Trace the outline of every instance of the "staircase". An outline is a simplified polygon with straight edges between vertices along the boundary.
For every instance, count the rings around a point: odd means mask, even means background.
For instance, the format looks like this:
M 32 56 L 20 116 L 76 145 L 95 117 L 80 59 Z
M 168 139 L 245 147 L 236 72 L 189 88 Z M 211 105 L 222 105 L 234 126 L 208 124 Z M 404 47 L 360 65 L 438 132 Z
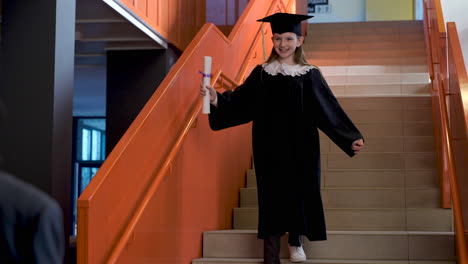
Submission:
M 366 142 L 365 150 L 354 158 L 349 158 L 322 133 L 320 141 L 322 156 L 322 194 L 327 222 L 328 240 L 319 242 L 305 242 L 305 250 L 308 257 L 307 263 L 445 263 L 455 263 L 452 224 L 452 212 L 439 206 L 439 192 L 431 113 L 430 82 L 427 71 L 422 21 L 404 21 L 400 22 L 377 22 L 318 24 L 309 25 L 309 32 L 305 46 L 306 55 L 310 63 L 321 67 L 326 79 L 345 110 L 364 135 Z M 256 239 L 257 215 L 257 196 L 254 170 L 247 172 L 247 187 L 240 190 L 240 207 L 234 209 L 234 229 L 204 232 L 203 258 L 194 260 L 193 264 L 241 264 L 262 263 L 263 242 Z M 288 263 L 287 240 L 283 237 L 281 254 L 283 263 Z

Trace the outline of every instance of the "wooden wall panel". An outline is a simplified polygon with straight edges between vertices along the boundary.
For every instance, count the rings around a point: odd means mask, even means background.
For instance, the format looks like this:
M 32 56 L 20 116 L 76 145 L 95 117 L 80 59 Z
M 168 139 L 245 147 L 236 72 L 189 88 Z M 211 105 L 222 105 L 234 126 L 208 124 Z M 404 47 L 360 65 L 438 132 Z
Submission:
M 161 1 L 159 0 L 148 1 L 147 12 L 147 16 L 149 20 L 154 21 L 155 25 L 161 27 L 161 17 L 162 16 L 158 15 L 160 11 Z
M 128 8 L 149 25 L 170 43 L 182 50 L 184 50 L 205 22 L 205 15 L 206 11 L 205 4 L 205 0 L 121 0 Z
M 159 9 L 157 14 L 159 17 L 158 21 L 159 20 L 160 21 L 159 28 L 166 28 L 166 30 L 169 26 L 169 16 L 167 15 L 162 15 L 163 13 L 165 14 L 168 12 L 169 8 L 169 1 L 159 0 Z M 167 36 L 167 33 L 166 34 Z
M 147 18 L 148 16 L 147 10 L 148 2 L 147 0 L 135 0 L 135 4 L 136 8 L 142 12 L 142 14 L 146 16 Z M 150 2 L 152 2 L 151 0 Z

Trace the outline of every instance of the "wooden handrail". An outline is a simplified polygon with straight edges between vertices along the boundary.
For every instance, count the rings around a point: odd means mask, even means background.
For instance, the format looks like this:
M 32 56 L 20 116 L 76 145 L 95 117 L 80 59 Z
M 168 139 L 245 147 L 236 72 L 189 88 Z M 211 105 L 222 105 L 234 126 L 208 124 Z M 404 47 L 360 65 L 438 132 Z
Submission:
M 440 0 L 424 0 L 424 20 L 425 28 L 426 44 L 428 47 L 429 56 L 428 59 L 430 66 L 429 71 L 430 75 L 432 81 L 436 75 L 441 71 L 444 77 L 443 81 L 446 82 L 447 78 L 447 74 L 446 55 L 446 32 L 444 19 L 441 5 Z
M 444 76 L 443 81 L 445 85 L 441 87 L 447 87 L 447 73 L 446 38 L 445 27 L 441 27 L 440 25 L 444 20 L 440 3 L 440 0 L 424 0 L 424 15 L 425 13 L 424 29 L 430 77 L 433 83 L 432 89 L 436 96 L 439 87 L 434 80 L 436 76 L 440 73 Z M 438 167 L 439 171 L 441 193 L 441 208 L 451 208 L 451 199 L 449 178 L 443 173 L 442 166 L 439 161 Z M 438 130 L 440 125 L 441 125 L 439 120 L 434 120 L 434 133 L 436 140 L 436 144 L 438 160 L 442 160 L 443 154 L 440 150 L 442 149 L 440 134 Z M 438 104 L 433 105 L 434 116 L 438 116 L 440 119 L 440 114 L 438 111 Z
M 458 264 L 468 264 L 468 257 L 465 234 L 464 221 L 457 175 L 455 165 L 455 161 L 452 143 L 446 100 L 442 81 L 440 80 L 444 77 L 440 74 L 436 77 L 435 82 L 439 84 L 440 88 L 438 92 L 439 100 L 439 108 L 442 126 L 442 143 L 444 152 L 443 167 L 444 174 L 449 178 L 451 189 L 451 194 L 455 228 L 455 234 Z
M 467 168 L 465 159 L 468 154 L 468 93 L 468 79 L 456 25 L 454 22 L 447 23 L 449 71 L 449 85 L 448 89 L 450 98 L 450 123 L 452 144 L 456 146 L 454 158 L 454 163 L 458 173 L 454 175 L 454 181 L 452 185 L 452 193 L 454 217 L 456 236 L 456 243 L 458 263 L 464 264 L 468 264 L 468 251 L 465 239 L 467 234 L 465 227 L 468 226 L 465 209 L 468 203 L 468 197 L 466 192 L 460 192 L 460 190 L 466 189 Z
M 435 18 L 433 27 L 434 41 L 436 49 L 438 55 L 437 62 L 439 63 L 438 67 L 438 71 L 442 74 L 442 82 L 444 83 L 444 87 L 447 87 L 448 74 L 447 67 L 447 34 L 445 26 L 445 22 L 443 14 L 440 0 L 432 0 L 434 3 L 434 18 Z M 449 91 L 444 91 L 447 93 Z
M 427 61 L 430 79 L 434 81 L 434 74 L 432 64 L 433 66 L 433 59 L 434 61 L 432 54 L 430 34 L 431 27 L 430 23 L 429 14 L 431 8 L 430 7 L 429 1 L 424 1 L 423 4 L 423 14 L 424 16 L 423 21 L 424 27 L 425 43 L 427 55 Z
M 143 200 L 139 205 L 137 210 L 123 235 L 110 258 L 109 259 L 108 263 L 115 263 L 118 257 L 118 253 L 122 251 L 126 243 L 130 238 L 132 233 L 145 210 L 163 178 L 172 165 L 174 159 L 181 148 L 184 141 L 190 130 L 196 122 L 202 107 L 201 101 L 200 100 L 190 115 L 190 117 L 183 131 L 179 136 L 163 166 L 156 177 L 156 180 L 152 182 Z M 218 89 L 232 90 L 239 86 L 240 84 L 229 77 L 220 70 L 218 70 L 213 76 L 210 84 Z M 226 82 L 230 84 L 230 86 L 226 86 Z
M 134 230 L 138 222 L 142 216 L 151 199 L 167 172 L 170 168 L 174 159 L 181 148 L 184 141 L 190 130 L 196 122 L 202 107 L 201 101 L 199 101 L 190 115 L 189 121 L 185 125 L 183 132 L 179 135 L 175 144 L 172 148 L 168 157 L 165 161 L 163 166 L 155 178 L 156 180 L 152 182 L 148 190 L 131 219 L 110 257 L 107 263 L 116 263 L 120 254 L 131 237 Z M 219 84 L 218 89 L 223 88 L 227 90 L 231 90 L 239 85 L 241 85 L 230 78 L 219 69 L 213 76 L 211 81 L 211 85 Z M 232 85 L 230 86 L 225 86 L 225 81 Z
M 189 116 L 188 122 L 184 126 L 183 132 L 178 136 L 176 141 L 162 167 L 157 174 L 154 181 L 150 185 L 142 200 L 139 204 L 135 212 L 132 216 L 124 232 L 118 241 L 107 262 L 108 263 L 116 263 L 119 257 L 133 233 L 137 224 L 158 188 L 161 182 L 167 174 L 168 170 L 171 168 L 173 161 L 181 148 L 183 143 L 189 132 L 198 118 L 202 105 L 200 99 Z M 211 82 L 211 86 L 218 82 L 220 78 L 221 78 L 232 84 L 238 84 L 234 81 L 218 70 Z M 224 86 L 222 82 L 220 86 Z
M 444 19 L 442 8 L 440 0 L 433 0 L 434 2 L 434 8 L 436 13 L 437 23 L 437 29 L 440 34 L 446 34 L 446 31 Z
M 451 87 L 449 87 L 450 91 L 450 94 L 459 94 L 461 101 L 461 106 L 460 110 L 464 113 L 463 118 L 464 123 L 463 126 L 464 129 L 454 135 L 454 139 L 467 139 L 468 137 L 468 93 L 468 79 L 459 38 L 455 22 L 447 22 L 447 29 L 449 36 L 448 43 L 449 47 L 450 61 L 450 81 Z
M 451 22 L 447 23 L 447 31 L 444 24 L 440 0 L 427 0 L 425 4 L 425 31 L 428 54 L 429 67 L 432 74 L 433 86 L 432 93 L 433 103 L 434 131 L 441 179 L 442 203 L 443 208 L 450 208 L 450 202 L 453 209 L 454 218 L 457 258 L 457 263 L 468 264 L 468 254 L 465 237 L 466 233 L 463 208 L 468 202 L 468 197 L 461 192 L 460 182 L 466 181 L 463 177 L 466 173 L 466 160 L 461 160 L 468 152 L 467 146 L 468 116 L 468 81 L 455 23 Z
M 124 135 L 78 200 L 78 263 L 113 263 L 135 255 L 136 249 L 145 239 L 139 237 L 142 219 L 148 218 L 148 206 L 154 207 L 155 198 L 174 176 L 181 177 L 187 163 L 191 165 L 190 161 L 177 159 L 183 153 L 196 153 L 197 158 L 207 156 L 203 162 L 207 162 L 211 154 L 220 150 L 217 144 L 223 144 L 221 134 L 209 134 L 207 124 L 192 126 L 198 117 L 206 121 L 206 116 L 199 115 L 200 103 L 197 89 L 200 78 L 197 72 L 202 68 L 202 56 L 213 56 L 212 70 L 220 76 L 212 79 L 221 81 L 221 85 L 237 85 L 251 69 L 264 60 L 255 54 L 262 49 L 259 44 L 261 24 L 254 21 L 275 11 L 295 12 L 291 8 L 296 0 L 251 0 L 230 35 L 226 37 L 217 27 L 211 24 L 205 24 L 190 44 Z M 245 143 L 235 145 L 244 157 L 236 160 L 237 170 L 241 164 L 244 171 L 250 163 L 251 148 L 248 144 L 250 135 L 249 129 L 240 127 L 222 133 L 236 134 L 237 141 Z M 225 184 L 215 187 L 224 193 L 225 189 L 229 188 L 229 194 L 234 197 L 234 193 L 241 185 L 239 179 L 235 182 L 238 186 L 225 182 L 230 179 L 225 175 L 215 180 Z M 234 206 L 231 202 L 232 198 L 225 198 L 219 202 L 230 202 L 214 213 L 221 220 L 227 212 L 225 207 Z M 209 147 L 193 150 L 193 140 L 200 140 L 214 142 Z M 221 224 L 199 225 L 205 228 L 225 228 L 225 223 L 231 222 L 230 217 Z M 194 172 L 197 176 L 214 177 L 216 171 L 202 173 Z M 193 245 L 189 249 L 196 250 L 200 241 L 192 237 Z M 161 213 L 175 213 L 167 205 Z M 232 166 L 221 161 L 222 168 Z M 192 138 L 188 148 L 186 137 Z M 183 257 L 196 256 L 189 252 Z M 227 76 L 237 76 L 234 80 Z
M 233 80 L 227 76 L 222 71 L 218 70 L 213 76 L 213 80 L 214 79 L 217 81 L 213 83 L 213 87 L 216 89 L 232 90 L 239 86 L 241 84 Z M 229 85 L 229 86 L 226 84 L 227 82 Z

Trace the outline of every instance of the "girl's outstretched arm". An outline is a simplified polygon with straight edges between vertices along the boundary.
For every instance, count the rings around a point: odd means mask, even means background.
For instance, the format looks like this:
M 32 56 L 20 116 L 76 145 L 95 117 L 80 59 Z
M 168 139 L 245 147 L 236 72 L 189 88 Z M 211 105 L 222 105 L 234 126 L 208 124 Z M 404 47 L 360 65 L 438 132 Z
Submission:
M 211 89 L 213 87 L 208 87 L 210 94 L 210 101 L 212 102 L 211 109 L 209 116 L 210 127 L 214 130 L 219 130 L 247 123 L 253 120 L 255 104 L 256 92 L 255 92 L 260 84 L 261 66 L 257 66 L 252 72 L 243 84 L 232 91 L 227 91 L 221 94 Z
M 314 114 L 316 125 L 339 147 L 350 156 L 353 156 L 360 151 L 364 144 L 363 137 L 359 131 L 344 111 L 338 102 L 319 70 L 315 69 L 311 75 L 310 84 L 313 96 Z

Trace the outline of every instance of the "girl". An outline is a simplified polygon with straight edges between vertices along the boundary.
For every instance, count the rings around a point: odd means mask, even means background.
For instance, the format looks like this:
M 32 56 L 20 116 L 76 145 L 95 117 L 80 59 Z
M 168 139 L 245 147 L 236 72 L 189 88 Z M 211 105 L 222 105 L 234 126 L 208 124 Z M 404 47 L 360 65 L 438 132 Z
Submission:
M 257 21 L 270 22 L 272 30 L 274 47 L 270 56 L 266 63 L 257 66 L 243 84 L 232 92 L 228 91 L 222 94 L 217 93 L 212 86 L 200 86 L 200 95 L 205 96 L 206 88 L 209 92 L 211 104 L 210 125 L 213 130 L 219 130 L 253 121 L 253 152 L 257 181 L 259 212 L 258 238 L 264 239 L 264 264 L 279 264 L 280 237 L 287 232 L 291 262 L 301 262 L 307 260 L 302 245 L 301 235 L 306 237 L 311 241 L 326 240 L 325 222 L 320 190 L 320 157 L 318 128 L 334 141 L 348 156 L 354 156 L 364 146 L 363 137 L 339 105 L 318 68 L 308 64 L 303 54 L 302 45 L 304 41 L 301 30 L 301 21 L 312 17 L 308 16 L 283 13 L 277 13 Z

